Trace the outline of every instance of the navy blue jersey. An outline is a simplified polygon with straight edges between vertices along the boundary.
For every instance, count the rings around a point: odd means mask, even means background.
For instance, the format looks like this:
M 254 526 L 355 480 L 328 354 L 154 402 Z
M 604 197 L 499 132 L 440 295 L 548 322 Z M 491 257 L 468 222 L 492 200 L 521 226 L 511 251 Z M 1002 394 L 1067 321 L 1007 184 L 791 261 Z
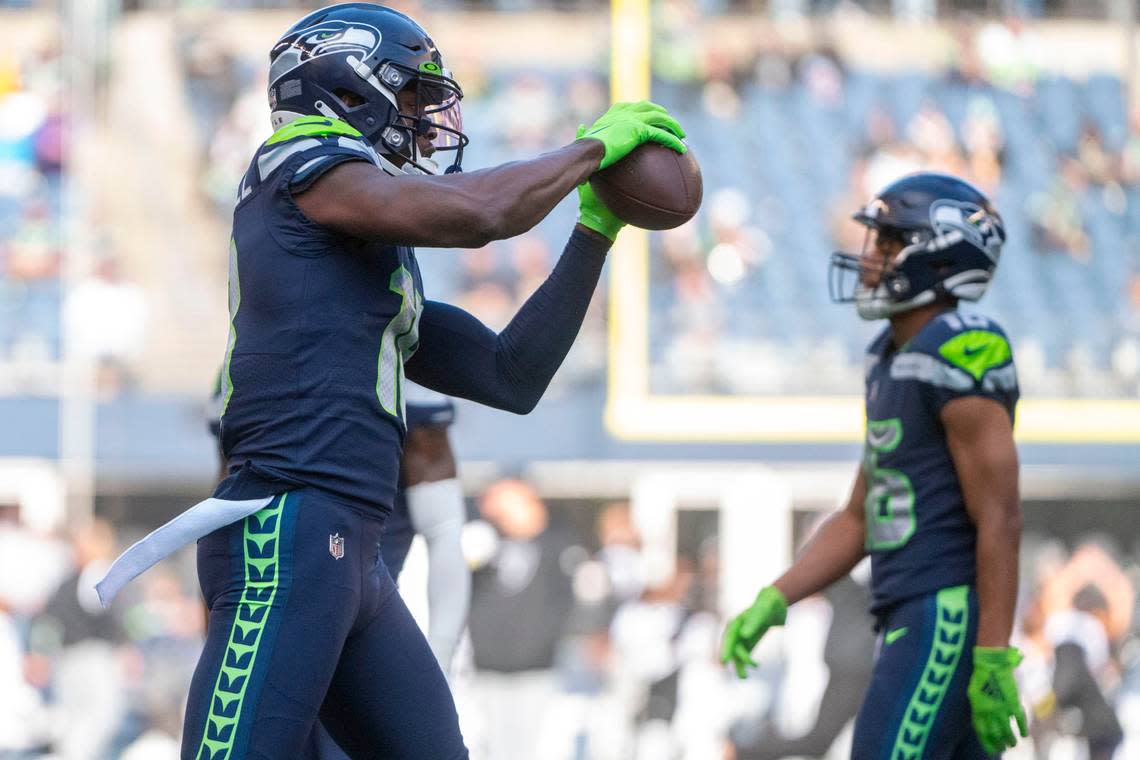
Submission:
M 929 321 L 909 343 L 895 351 L 887 328 L 868 347 L 866 375 L 866 441 L 863 466 L 867 484 L 866 511 L 866 547 L 872 557 L 872 612 L 881 613 L 897 602 L 950 586 L 973 585 L 975 578 L 975 527 L 970 520 L 940 417 L 941 408 L 951 400 L 969 395 L 994 399 L 1012 418 L 1019 393 L 1010 345 L 1000 327 L 985 317 L 951 310 Z
M 380 162 L 373 149 L 346 123 L 319 117 L 303 117 L 283 127 L 258 150 L 240 186 L 230 250 L 230 336 L 222 378 L 222 446 L 233 470 L 246 462 L 352 501 L 390 508 L 397 485 L 405 418 L 403 392 L 404 362 L 417 349 L 419 316 L 423 300 L 419 271 L 411 248 L 358 241 L 311 222 L 300 211 L 293 198 L 333 167 L 347 161 Z

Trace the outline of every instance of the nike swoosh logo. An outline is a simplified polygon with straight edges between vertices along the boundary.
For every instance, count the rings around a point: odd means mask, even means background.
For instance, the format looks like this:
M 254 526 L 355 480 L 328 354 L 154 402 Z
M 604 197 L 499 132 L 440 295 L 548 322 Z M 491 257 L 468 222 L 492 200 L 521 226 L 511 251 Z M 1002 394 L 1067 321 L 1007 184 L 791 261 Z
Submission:
M 884 638 L 885 645 L 888 646 L 903 636 L 908 632 L 908 627 L 904 626 L 894 630 L 887 632 Z
M 975 355 L 980 352 L 986 348 L 985 346 L 972 346 L 963 348 L 963 352 L 964 356 L 969 357 Z
M 873 429 L 868 432 L 868 441 L 873 448 L 878 448 L 884 446 L 894 435 L 894 430 L 892 429 L 877 432 Z

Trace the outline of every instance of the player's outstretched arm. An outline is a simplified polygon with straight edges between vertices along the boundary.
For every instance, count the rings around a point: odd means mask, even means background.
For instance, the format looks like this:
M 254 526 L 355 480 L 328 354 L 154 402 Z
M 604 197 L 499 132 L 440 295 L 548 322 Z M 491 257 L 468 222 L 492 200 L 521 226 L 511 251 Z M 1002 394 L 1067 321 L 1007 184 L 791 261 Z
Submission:
M 661 106 L 644 102 L 615 104 L 572 144 L 530 160 L 514 162 L 483 170 L 439 176 L 389 176 L 366 162 L 354 161 L 335 167 L 295 198 L 299 208 L 310 220 L 356 238 L 394 244 L 427 247 L 480 247 L 493 240 L 509 238 L 529 230 L 546 216 L 562 198 L 598 170 L 615 162 L 644 142 L 657 142 L 684 153 L 683 129 Z
M 973 724 L 985 751 L 994 753 L 1017 744 L 1010 720 L 1015 721 L 1023 737 L 1027 735 L 1026 719 L 1012 674 L 1022 654 L 1009 645 L 1017 596 L 1021 521 L 1018 480 L 1019 465 L 1010 416 L 998 402 L 978 395 L 948 401 L 940 413 L 968 512 L 977 529 L 976 583 L 979 605 L 977 644 L 973 652 L 974 668 L 968 688 Z
M 783 624 L 788 605 L 821 591 L 852 570 L 865 554 L 864 502 L 866 498 L 866 484 L 864 472 L 859 468 L 847 505 L 828 517 L 808 541 L 791 567 L 771 585 L 763 588 L 752 605 L 733 619 L 727 626 L 722 642 L 722 662 L 732 664 L 740 678 L 745 678 L 748 667 L 756 667 L 750 653 L 770 627 Z
M 495 333 L 466 311 L 446 303 L 426 301 L 419 323 L 419 349 L 405 365 L 407 378 L 443 394 L 459 397 L 520 414 L 529 413 L 539 401 L 575 339 L 594 292 L 611 241 L 603 235 L 578 224 L 552 273 L 522 306 L 502 332 Z

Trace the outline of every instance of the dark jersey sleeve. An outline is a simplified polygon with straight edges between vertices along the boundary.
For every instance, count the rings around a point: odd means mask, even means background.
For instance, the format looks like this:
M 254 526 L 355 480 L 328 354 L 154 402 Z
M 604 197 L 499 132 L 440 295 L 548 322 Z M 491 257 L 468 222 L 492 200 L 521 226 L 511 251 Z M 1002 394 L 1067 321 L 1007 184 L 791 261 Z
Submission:
M 981 316 L 951 312 L 941 316 L 915 340 L 915 344 L 907 354 L 896 358 L 894 371 L 908 373 L 922 381 L 925 396 L 936 416 L 948 401 L 967 396 L 979 396 L 992 399 L 1005 408 L 1012 419 L 1019 396 L 1017 375 L 1009 342 L 1003 330 L 993 321 Z
M 527 300 L 504 330 L 497 334 L 467 312 L 445 303 L 426 301 L 420 320 L 419 349 L 405 365 L 409 379 L 447 395 L 468 399 L 493 407 L 524 414 L 537 404 L 566 355 L 580 327 L 599 279 L 609 243 L 598 235 L 577 230 L 571 236 L 560 259 L 550 276 Z
M 352 161 L 365 161 L 379 167 L 379 159 L 374 150 L 361 139 L 348 136 L 313 135 L 300 137 L 276 144 L 268 143 L 259 150 L 239 189 L 239 205 L 258 186 L 268 196 L 264 211 L 271 219 L 264 229 L 279 244 L 290 252 L 304 256 L 318 256 L 342 246 L 345 241 L 344 236 L 309 220 L 295 203 L 295 196 L 306 191 L 321 177 L 340 164 Z
M 327 138 L 320 147 L 303 153 L 304 161 L 299 163 L 289 176 L 289 187 L 294 194 L 305 191 L 323 175 L 339 164 L 351 161 L 364 161 L 375 163 L 370 149 L 358 140 L 347 138 L 338 138 L 336 142 Z

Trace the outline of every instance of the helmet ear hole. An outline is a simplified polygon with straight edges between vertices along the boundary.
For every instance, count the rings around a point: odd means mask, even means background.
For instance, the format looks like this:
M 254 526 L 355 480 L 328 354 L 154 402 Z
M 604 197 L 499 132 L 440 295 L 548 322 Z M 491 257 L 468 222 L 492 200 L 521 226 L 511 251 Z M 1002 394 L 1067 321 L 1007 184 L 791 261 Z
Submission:
M 347 108 L 353 108 L 364 104 L 367 102 L 364 97 L 353 91 L 342 87 L 334 89 L 333 93 L 341 102 Z

